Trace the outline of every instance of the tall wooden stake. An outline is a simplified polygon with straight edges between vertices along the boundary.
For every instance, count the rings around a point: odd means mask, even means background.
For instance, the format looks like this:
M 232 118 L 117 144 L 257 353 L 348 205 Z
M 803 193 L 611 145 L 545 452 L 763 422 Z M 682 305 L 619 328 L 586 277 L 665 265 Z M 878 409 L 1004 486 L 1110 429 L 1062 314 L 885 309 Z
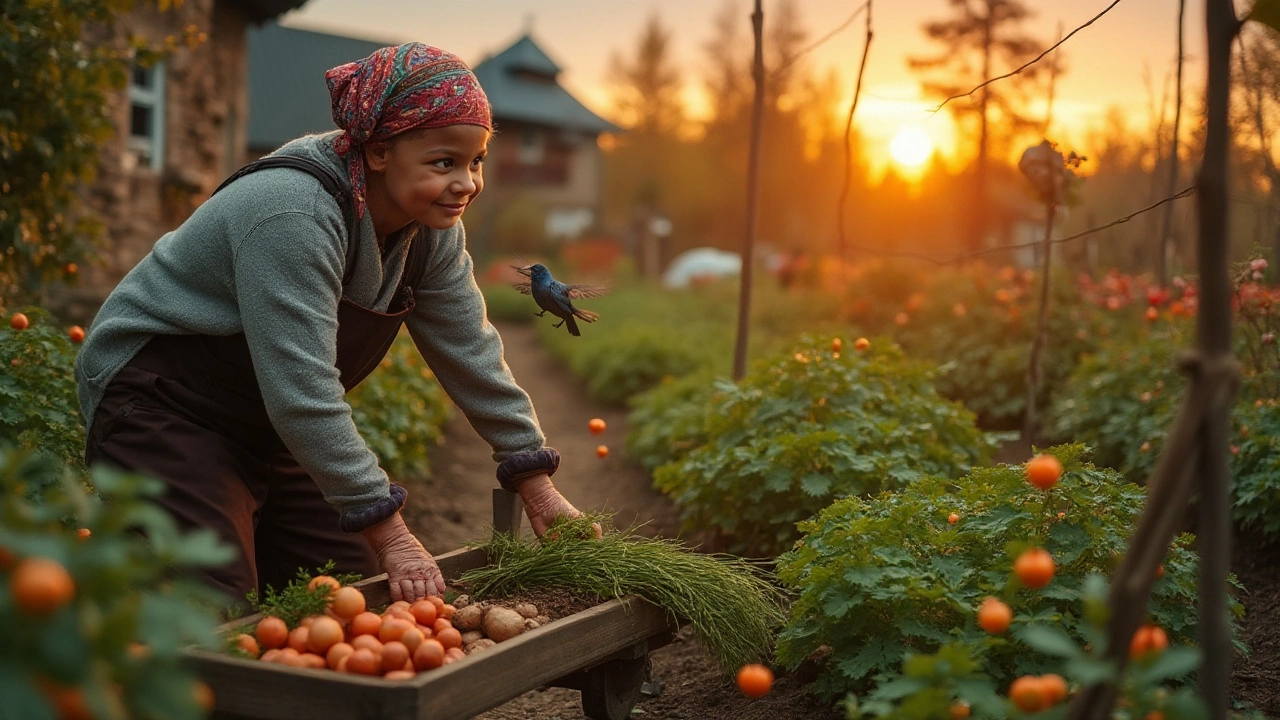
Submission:
M 1167 197 L 1177 193 L 1179 166 L 1179 149 L 1181 113 L 1183 102 L 1184 32 L 1184 20 L 1186 0 L 1179 0 L 1175 102 L 1175 108 L 1171 146 L 1171 161 Z M 1165 207 L 1161 231 L 1159 236 L 1158 279 L 1162 286 L 1167 286 L 1169 281 L 1169 258 L 1173 242 L 1173 202 Z
M 747 184 L 747 223 L 742 258 L 737 336 L 733 368 L 733 377 L 736 382 L 745 375 L 747 357 L 754 259 L 754 248 L 758 230 L 760 186 L 760 161 L 764 112 L 763 14 L 762 0 L 755 0 L 752 16 L 754 43 L 753 79 L 755 88 L 752 112 Z
M 1027 374 L 1027 385 L 1026 406 L 1022 436 L 1023 443 L 1029 447 L 1034 444 L 1038 418 L 1036 397 L 1040 383 L 1041 357 L 1046 340 L 1048 307 L 1050 294 L 1052 234 L 1056 218 L 1056 201 L 1052 199 L 1045 202 L 1046 214 L 1044 236 L 1042 246 L 1042 271 L 1037 323 L 1030 353 Z

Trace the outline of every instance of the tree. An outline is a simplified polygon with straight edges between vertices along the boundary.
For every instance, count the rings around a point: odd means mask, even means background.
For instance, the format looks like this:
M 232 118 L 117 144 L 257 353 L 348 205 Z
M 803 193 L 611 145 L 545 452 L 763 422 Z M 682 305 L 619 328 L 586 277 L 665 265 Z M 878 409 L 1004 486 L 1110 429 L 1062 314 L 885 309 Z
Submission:
M 82 261 L 92 248 L 92 241 L 101 230 L 98 222 L 77 212 L 77 186 L 93 176 L 101 144 L 115 132 L 112 121 L 105 115 L 108 95 L 123 89 L 131 54 L 116 48 L 84 42 L 89 29 L 111 24 L 117 14 L 133 7 L 132 0 L 65 0 L 61 2 L 25 2 L 21 0 L 0 0 L 0 76 L 6 79 L 0 86 L 0 300 L 0 304 L 14 305 L 35 300 L 43 283 L 69 278 L 74 272 L 74 262 Z
M 1247 26 L 1240 35 L 1241 49 L 1236 58 L 1235 70 L 1241 91 L 1235 107 L 1236 127 L 1240 128 L 1251 149 L 1244 168 L 1260 179 L 1268 191 L 1267 222 L 1271 224 L 1271 249 L 1273 262 L 1280 263 L 1280 170 L 1277 166 L 1271 143 L 1271 135 L 1280 119 L 1280 34 Z
M 1033 15 L 1021 0 L 948 0 L 955 13 L 947 20 L 928 22 L 923 27 L 926 37 L 943 47 L 939 54 L 929 57 L 908 59 L 911 69 L 938 79 L 927 79 L 921 84 L 928 95 L 942 99 L 966 93 L 984 81 L 1019 67 L 1040 53 L 1043 47 L 1040 42 L 1021 31 L 1021 25 Z M 988 167 L 994 139 L 1011 141 L 1024 131 L 1037 129 L 1038 122 L 1027 115 L 1025 98 L 1018 91 L 1037 79 L 1044 67 L 1033 65 L 1017 77 L 980 87 L 972 100 L 962 99 L 950 106 L 960 120 L 977 125 L 977 146 L 974 167 L 974 197 L 966 230 L 966 247 L 971 250 L 979 249 L 988 230 Z M 993 125 L 1005 130 L 998 138 L 992 131 Z
M 685 110 L 680 95 L 683 89 L 683 80 L 672 56 L 670 31 L 663 27 L 659 15 L 653 14 L 642 31 L 634 58 L 628 61 L 615 54 L 612 61 L 611 74 L 614 87 L 615 105 L 624 124 L 630 132 L 641 135 L 673 135 L 683 128 L 685 117 Z

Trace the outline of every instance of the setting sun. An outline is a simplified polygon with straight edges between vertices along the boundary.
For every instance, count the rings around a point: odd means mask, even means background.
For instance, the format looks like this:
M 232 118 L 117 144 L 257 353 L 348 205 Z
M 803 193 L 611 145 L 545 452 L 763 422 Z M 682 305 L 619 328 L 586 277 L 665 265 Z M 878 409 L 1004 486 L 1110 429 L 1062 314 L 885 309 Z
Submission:
M 906 170 L 916 170 L 929 159 L 934 150 L 933 141 L 923 129 L 913 126 L 906 126 L 898 130 L 893 137 L 889 146 L 890 154 L 896 164 Z

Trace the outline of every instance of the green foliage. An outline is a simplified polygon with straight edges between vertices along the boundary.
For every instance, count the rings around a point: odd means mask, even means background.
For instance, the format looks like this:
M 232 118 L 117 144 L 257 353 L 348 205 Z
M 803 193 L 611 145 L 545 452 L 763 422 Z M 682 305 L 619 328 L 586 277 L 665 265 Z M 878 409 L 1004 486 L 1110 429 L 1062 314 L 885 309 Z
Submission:
M 509 285 L 501 283 L 482 284 L 481 289 L 485 300 L 487 315 L 492 322 L 498 320 L 525 324 L 535 321 L 534 314 L 538 309 L 528 296 L 523 295 L 516 291 Z
M 0 440 L 24 448 L 50 453 L 71 467 L 82 468 L 85 443 L 84 427 L 79 408 L 72 368 L 78 348 L 50 314 L 37 307 L 22 308 L 32 324 L 25 330 L 13 330 L 6 319 L 0 327 Z
M 377 455 L 383 468 L 394 478 L 422 477 L 429 472 L 429 449 L 440 441 L 443 426 L 448 417 L 450 405 L 448 400 L 408 335 L 402 332 L 377 369 L 348 395 L 354 422 L 371 450 Z
M 478 598 L 515 594 L 528 588 L 554 586 L 611 599 L 633 594 L 688 621 L 726 675 L 737 671 L 743 664 L 760 661 L 771 647 L 774 631 L 782 622 L 781 600 L 770 575 L 738 557 L 694 553 L 677 540 L 639 536 L 631 530 L 617 531 L 610 527 L 608 516 L 588 515 L 572 520 L 558 519 L 539 542 L 523 541 L 506 533 L 497 533 L 482 547 L 488 552 L 489 564 L 466 572 L 458 580 Z M 605 529 L 602 538 L 594 538 L 593 522 Z
M 681 426 L 691 430 L 693 443 L 678 437 L 664 438 L 668 447 L 693 446 L 656 470 L 655 485 L 679 504 L 687 527 L 718 532 L 729 541 L 731 551 L 770 556 L 789 548 L 797 536 L 796 525 L 839 498 L 902 488 L 929 474 L 958 474 L 985 460 L 994 442 L 975 428 L 972 413 L 936 395 L 926 365 L 907 360 L 900 350 L 884 341 L 875 341 L 869 351 L 832 352 L 830 341 L 806 337 L 789 353 L 760 360 L 738 385 L 726 380 L 715 381 L 711 394 L 691 394 L 689 406 L 696 405 L 702 417 L 695 419 L 692 410 L 658 410 L 653 418 L 664 422 L 671 412 L 682 413 Z M 653 436 L 651 429 L 639 428 L 637 437 Z
M 897 492 L 839 500 L 800 527 L 806 535 L 779 562 L 779 577 L 798 594 L 778 646 L 779 662 L 793 668 L 823 644 L 834 650 L 817 688 L 829 697 L 886 687 L 902 676 L 902 661 L 907 655 L 935 653 L 949 644 L 960 643 L 985 666 L 985 675 L 1002 689 L 1017 675 L 1059 672 L 1062 659 L 1034 640 L 1040 626 L 1057 627 L 1075 643 L 1096 642 L 1087 632 L 1088 621 L 1081 609 L 1089 575 L 1109 574 L 1123 552 L 1144 503 L 1144 489 L 1085 461 L 1082 444 L 1050 448 L 1066 469 L 1061 481 L 1050 491 L 1039 491 L 1026 482 L 1021 465 L 977 469 L 959 480 L 936 476 L 922 479 Z M 1193 536 L 1178 537 L 1164 560 L 1165 575 L 1155 583 L 1148 613 L 1151 621 L 1166 629 L 1174 645 L 1190 644 L 1196 635 L 1195 599 L 1198 593 Z M 1022 588 L 1011 574 L 1012 560 L 1028 546 L 1041 546 L 1053 555 L 1058 568 L 1052 582 L 1039 592 Z M 1015 612 L 1010 632 L 991 636 L 976 625 L 976 610 L 987 595 L 1002 598 Z M 1239 617 L 1243 607 L 1233 602 L 1232 614 Z M 951 512 L 960 515 L 957 524 L 947 523 Z
M 181 650 L 193 645 L 217 648 L 215 609 L 223 600 L 181 574 L 189 568 L 216 565 L 230 560 L 235 553 L 207 529 L 183 535 L 169 515 L 148 500 L 163 490 L 156 480 L 94 468 L 91 482 L 99 495 L 92 495 L 54 457 L 0 449 L 0 554 L 12 553 L 13 558 L 47 558 L 63 565 L 72 577 L 76 591 L 70 603 L 41 618 L 30 616 L 16 605 L 12 593 L 13 564 L 0 562 L 0 689 L 4 704 L 0 715 L 27 720 L 52 720 L 56 715 L 45 695 L 50 683 L 83 695 L 94 717 L 181 720 L 204 716 L 194 693 L 195 674 L 181 661 Z M 39 504 L 22 499 L 31 484 L 50 487 Z M 77 537 L 76 527 L 88 528 L 92 535 L 82 540 Z M 144 653 L 130 652 L 136 642 L 146 646 Z
M 278 617 L 285 621 L 288 627 L 295 628 L 304 617 L 325 614 L 332 589 L 323 585 L 314 588 L 307 587 L 314 577 L 325 575 L 333 577 L 342 585 L 349 585 L 361 579 L 360 574 L 334 574 L 335 563 L 331 559 L 326 565 L 309 572 L 299 567 L 296 579 L 291 580 L 281 591 L 269 586 L 261 596 L 255 588 L 245 598 L 255 612 Z
M 708 441 L 703 425 L 707 415 L 706 406 L 716 392 L 716 374 L 709 371 L 700 371 L 678 379 L 666 377 L 658 385 L 632 399 L 633 408 L 628 418 L 631 430 L 627 438 L 628 454 L 651 472 L 663 465 L 675 461 L 691 450 Z

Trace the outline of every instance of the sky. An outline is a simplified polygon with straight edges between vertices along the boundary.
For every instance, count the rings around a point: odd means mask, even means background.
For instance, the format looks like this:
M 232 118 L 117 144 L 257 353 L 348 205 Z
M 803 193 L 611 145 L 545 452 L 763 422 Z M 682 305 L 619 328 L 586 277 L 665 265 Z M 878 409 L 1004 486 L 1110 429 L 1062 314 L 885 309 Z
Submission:
M 748 39 L 751 0 L 360 0 L 312 0 L 283 17 L 281 24 L 388 42 L 422 41 L 453 51 L 472 65 L 508 46 L 531 28 L 532 36 L 563 69 L 561 82 L 591 109 L 607 114 L 611 101 L 607 79 L 612 58 L 632 55 L 646 21 L 656 13 L 673 35 L 674 55 L 684 74 L 687 99 L 692 107 L 702 107 L 699 73 L 713 20 L 727 3 L 739 7 Z M 1086 153 L 1089 129 L 1097 126 L 1109 107 L 1120 107 L 1133 128 L 1147 127 L 1152 85 L 1157 98 L 1172 76 L 1176 55 L 1178 0 L 1122 0 L 1107 14 L 1069 39 L 1060 51 L 1068 68 L 1055 89 L 1053 140 Z M 873 40 L 855 122 L 864 135 L 872 161 L 887 159 L 890 140 L 905 127 L 917 127 L 947 155 L 953 144 L 954 129 L 948 114 L 928 112 L 937 103 L 921 99 L 917 76 L 906 67 L 908 56 L 935 54 L 935 48 L 923 35 L 921 24 L 948 16 L 948 0 L 881 0 L 873 4 Z M 810 53 L 806 61 L 820 74 L 833 67 L 841 78 L 842 94 L 832 102 L 846 114 L 866 31 L 861 18 Z M 1024 0 L 1036 15 L 1025 28 L 1047 43 L 1057 39 L 1059 23 L 1067 33 L 1103 11 L 1113 0 Z M 811 42 L 839 27 L 864 0 L 798 0 L 801 19 Z M 1204 0 L 1186 0 L 1187 103 L 1194 103 L 1194 89 L 1202 83 Z M 773 0 L 764 0 L 766 26 Z

